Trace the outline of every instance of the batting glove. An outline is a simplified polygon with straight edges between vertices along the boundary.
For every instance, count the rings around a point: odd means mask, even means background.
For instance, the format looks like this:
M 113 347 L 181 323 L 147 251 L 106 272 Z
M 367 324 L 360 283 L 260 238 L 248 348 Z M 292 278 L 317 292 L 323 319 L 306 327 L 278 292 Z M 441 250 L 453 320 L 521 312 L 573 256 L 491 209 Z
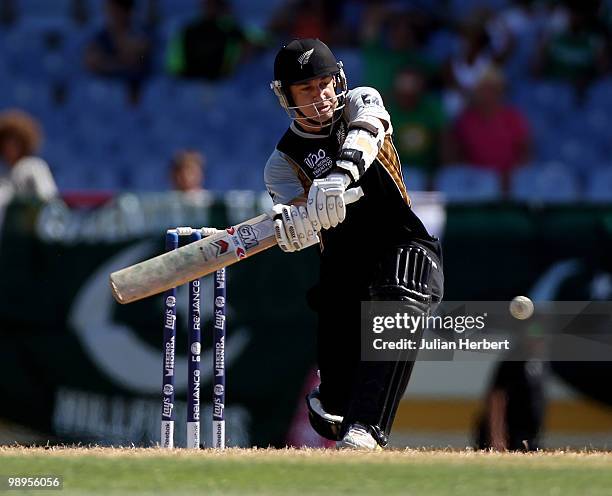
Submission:
M 313 226 L 316 231 L 333 227 L 344 221 L 346 214 L 346 207 L 343 195 L 350 180 L 346 174 L 340 173 L 333 173 L 321 179 L 315 179 L 310 188 L 307 203 L 307 207 L 308 215 Z
M 318 243 L 319 239 L 305 207 L 289 205 L 278 204 L 273 207 L 274 228 L 275 236 L 278 244 L 281 249 L 286 252 L 291 252 L 298 251 Z

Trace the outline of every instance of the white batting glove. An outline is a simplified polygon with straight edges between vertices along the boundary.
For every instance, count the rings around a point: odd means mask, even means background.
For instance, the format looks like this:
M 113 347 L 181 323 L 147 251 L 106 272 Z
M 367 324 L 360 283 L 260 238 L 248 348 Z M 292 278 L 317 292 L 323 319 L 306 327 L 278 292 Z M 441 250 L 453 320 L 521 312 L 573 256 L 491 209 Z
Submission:
M 300 206 L 277 204 L 273 208 L 274 227 L 276 240 L 279 246 L 283 251 L 288 252 L 298 251 L 318 243 L 319 239 L 317 233 L 310 221 L 306 207 Z
M 307 203 L 307 207 L 308 215 L 313 226 L 316 231 L 333 227 L 344 221 L 346 214 L 346 208 L 343 195 L 350 180 L 346 174 L 340 173 L 333 173 L 321 179 L 315 179 L 310 188 Z

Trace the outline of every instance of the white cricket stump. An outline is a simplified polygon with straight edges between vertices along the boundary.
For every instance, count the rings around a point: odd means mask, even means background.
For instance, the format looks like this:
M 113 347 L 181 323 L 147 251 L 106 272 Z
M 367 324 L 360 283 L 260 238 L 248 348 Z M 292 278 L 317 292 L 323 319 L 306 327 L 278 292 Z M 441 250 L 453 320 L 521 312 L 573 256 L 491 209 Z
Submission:
M 221 421 L 213 421 L 212 425 L 213 429 L 212 436 L 212 446 L 217 449 L 225 449 L 225 420 Z
M 161 421 L 161 431 L 160 444 L 162 448 L 174 448 L 174 421 Z
M 187 422 L 187 427 L 186 448 L 191 449 L 199 449 L 200 445 L 200 422 Z

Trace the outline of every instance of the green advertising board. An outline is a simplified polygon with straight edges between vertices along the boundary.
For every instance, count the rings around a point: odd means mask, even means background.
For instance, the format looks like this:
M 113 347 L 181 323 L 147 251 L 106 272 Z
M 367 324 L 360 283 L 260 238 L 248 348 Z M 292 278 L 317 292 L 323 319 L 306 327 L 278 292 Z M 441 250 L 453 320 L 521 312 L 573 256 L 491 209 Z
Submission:
M 16 203 L 7 208 L 0 245 L 0 335 L 0 390 L 5 401 L 0 420 L 24 426 L 52 442 L 152 445 L 159 441 L 162 361 L 161 338 L 163 310 L 161 296 L 121 307 L 113 301 L 108 285 L 109 272 L 162 252 L 165 228 L 182 225 L 223 227 L 251 217 L 265 209 L 259 196 L 251 193 L 235 194 L 224 199 L 199 201 L 173 194 L 140 196 L 123 195 L 98 208 L 75 209 L 58 202 L 48 204 Z M 610 232 L 612 208 L 589 206 L 535 208 L 512 204 L 449 206 L 443 239 L 447 300 L 507 300 L 520 293 L 551 299 L 608 299 L 612 286 L 603 284 L 610 268 Z M 303 390 L 315 363 L 315 315 L 306 307 L 304 294 L 317 280 L 317 249 L 291 255 L 275 248 L 228 268 L 227 415 L 228 445 L 284 446 L 297 410 L 303 406 Z M 212 307 L 212 281 L 205 277 L 203 298 L 204 336 L 202 399 L 203 441 L 210 440 L 212 365 L 211 345 Z M 187 289 L 179 291 L 177 402 L 177 445 L 184 443 L 187 331 Z

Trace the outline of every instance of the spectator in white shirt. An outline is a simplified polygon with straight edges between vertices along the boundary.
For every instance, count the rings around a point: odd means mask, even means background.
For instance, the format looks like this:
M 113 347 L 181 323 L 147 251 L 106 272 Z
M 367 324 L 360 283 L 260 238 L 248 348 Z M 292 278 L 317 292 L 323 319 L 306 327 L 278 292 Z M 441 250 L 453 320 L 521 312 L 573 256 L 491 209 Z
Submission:
M 8 110 L 0 114 L 0 159 L 2 163 L 0 167 L 0 205 L 8 203 L 13 197 L 28 197 L 46 201 L 58 196 L 58 190 L 48 164 L 42 159 L 36 156 L 42 140 L 42 132 L 38 123 L 35 119 L 26 113 L 18 110 Z

